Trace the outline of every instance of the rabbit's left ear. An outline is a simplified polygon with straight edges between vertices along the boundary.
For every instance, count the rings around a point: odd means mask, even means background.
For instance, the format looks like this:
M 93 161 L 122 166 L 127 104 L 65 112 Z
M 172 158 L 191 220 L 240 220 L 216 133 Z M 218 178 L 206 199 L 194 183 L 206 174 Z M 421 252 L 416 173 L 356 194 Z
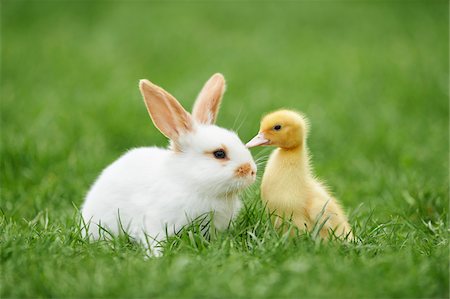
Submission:
M 177 141 L 182 134 L 188 133 L 193 131 L 193 122 L 191 117 L 189 114 L 172 95 L 160 87 L 145 79 L 140 80 L 139 87 L 144 99 L 145 104 L 152 120 L 154 124 L 160 131 L 164 135 L 174 141 Z
M 222 74 L 216 73 L 207 81 L 201 91 L 196 100 L 192 111 L 192 115 L 195 120 L 203 124 L 214 124 L 216 120 L 220 105 L 223 94 L 225 90 L 225 80 Z

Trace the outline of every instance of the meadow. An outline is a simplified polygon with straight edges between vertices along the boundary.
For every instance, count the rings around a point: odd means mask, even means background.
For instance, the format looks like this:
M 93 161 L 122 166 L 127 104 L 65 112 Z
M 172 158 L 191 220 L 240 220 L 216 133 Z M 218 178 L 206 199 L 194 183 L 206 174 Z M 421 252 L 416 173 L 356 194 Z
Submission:
M 449 298 L 449 183 L 448 2 L 444 1 L 238 1 L 160 1 L 23 1 L 3 0 L 1 5 L 1 107 L 0 296 L 4 298 L 119 298 Z M 283 106 L 303 111 L 311 120 L 311 133 L 308 140 L 316 174 L 324 180 L 346 209 L 358 240 L 353 243 L 321 242 L 309 234 L 290 238 L 273 229 L 260 201 L 258 182 L 242 195 L 245 208 L 229 231 L 203 236 L 195 225 L 167 241 L 164 257 L 145 259 L 145 250 L 125 237 L 91 243 L 79 235 L 78 210 L 89 187 L 102 169 L 130 148 L 151 145 L 165 146 L 168 142 L 151 123 L 137 87 L 139 79 L 146 78 L 160 85 L 177 97 L 189 109 L 203 83 L 215 72 L 222 72 L 229 83 L 217 121 L 220 126 L 235 129 L 245 143 L 256 133 L 263 114 Z M 254 156 L 264 161 L 271 149 L 252 149 Z M 258 171 L 259 178 L 263 172 L 263 164 Z

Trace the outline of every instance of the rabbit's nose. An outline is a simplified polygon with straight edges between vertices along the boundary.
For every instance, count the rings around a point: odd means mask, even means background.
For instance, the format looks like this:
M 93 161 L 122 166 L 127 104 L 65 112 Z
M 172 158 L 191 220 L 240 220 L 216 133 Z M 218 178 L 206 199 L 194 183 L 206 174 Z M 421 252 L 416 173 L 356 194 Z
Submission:
M 256 172 L 251 166 L 250 163 L 246 163 L 241 165 L 236 169 L 235 174 L 238 177 L 244 177 L 249 175 L 253 176 L 257 173 Z

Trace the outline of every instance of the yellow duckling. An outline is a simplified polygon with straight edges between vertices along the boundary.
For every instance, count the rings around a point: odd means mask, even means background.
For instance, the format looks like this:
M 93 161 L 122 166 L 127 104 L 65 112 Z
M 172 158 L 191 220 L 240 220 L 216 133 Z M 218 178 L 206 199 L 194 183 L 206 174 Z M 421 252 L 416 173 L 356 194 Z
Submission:
M 278 147 L 271 155 L 267 163 L 261 186 L 261 196 L 269 211 L 277 216 L 290 218 L 298 228 L 311 231 L 316 224 L 318 228 L 323 224 L 319 234 L 325 240 L 331 232 L 342 238 L 353 239 L 351 229 L 346 216 L 336 199 L 329 193 L 324 185 L 314 177 L 310 164 L 308 150 L 306 142 L 308 131 L 308 122 L 306 118 L 297 112 L 286 110 L 279 110 L 267 115 L 262 119 L 259 134 L 246 144 L 247 148 L 263 145 L 273 145 Z

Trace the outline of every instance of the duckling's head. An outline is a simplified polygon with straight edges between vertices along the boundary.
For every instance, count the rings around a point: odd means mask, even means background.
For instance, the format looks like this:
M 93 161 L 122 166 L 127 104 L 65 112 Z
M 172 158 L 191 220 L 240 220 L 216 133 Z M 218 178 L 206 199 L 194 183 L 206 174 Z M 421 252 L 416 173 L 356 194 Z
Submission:
M 273 145 L 285 149 L 293 149 L 303 145 L 306 139 L 308 131 L 308 121 L 303 115 L 297 112 L 289 110 L 279 110 L 265 115 L 261 122 L 259 133 L 245 145 L 249 148 L 262 145 Z

